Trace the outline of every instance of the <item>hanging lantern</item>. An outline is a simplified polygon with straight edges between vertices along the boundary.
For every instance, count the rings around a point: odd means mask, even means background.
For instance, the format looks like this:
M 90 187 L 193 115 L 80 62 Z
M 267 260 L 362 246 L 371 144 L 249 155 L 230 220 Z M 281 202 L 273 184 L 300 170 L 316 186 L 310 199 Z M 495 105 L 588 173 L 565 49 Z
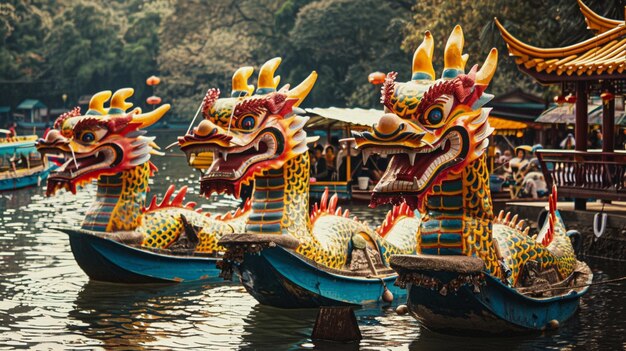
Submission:
M 556 95 L 554 98 L 554 102 L 558 105 L 560 106 L 564 104 L 562 103 L 565 103 L 565 97 L 562 95 Z
M 604 104 L 608 104 L 609 102 L 615 98 L 614 94 L 610 93 L 612 92 L 604 91 L 600 96 Z
M 379 85 L 384 83 L 386 76 L 384 73 L 378 71 L 376 72 L 370 73 L 368 76 L 368 80 L 371 84 L 375 85 Z
M 522 138 L 524 135 L 524 131 L 520 130 L 516 132 L 516 137 L 518 138 Z
M 160 97 L 156 96 L 151 96 L 146 99 L 147 104 L 152 105 L 156 105 L 160 104 L 162 100 Z
M 155 86 L 159 84 L 160 82 L 160 78 L 156 76 L 153 75 L 146 79 L 146 84 L 149 86 Z
M 565 102 L 572 104 L 576 103 L 577 97 L 570 93 L 565 98 Z

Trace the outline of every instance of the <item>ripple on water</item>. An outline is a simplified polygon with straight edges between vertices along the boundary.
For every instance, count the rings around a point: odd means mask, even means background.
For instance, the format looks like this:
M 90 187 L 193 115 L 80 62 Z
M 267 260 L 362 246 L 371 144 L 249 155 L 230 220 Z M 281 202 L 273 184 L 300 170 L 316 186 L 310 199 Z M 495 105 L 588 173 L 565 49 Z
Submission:
M 420 328 L 415 320 L 408 316 L 398 316 L 389 308 L 376 305 L 357 310 L 356 314 L 364 339 L 358 344 L 331 344 L 309 340 L 317 312 L 313 310 L 282 310 L 260 305 L 238 285 L 185 284 L 172 286 L 148 286 L 134 287 L 89 282 L 73 259 L 66 235 L 50 228 L 79 226 L 95 192 L 95 185 L 90 184 L 76 195 L 62 193 L 52 198 L 44 197 L 44 188 L 25 189 L 0 198 L 0 328 L 0 348 L 73 349 L 117 349 L 121 350 L 186 349 L 309 349 L 350 350 L 358 348 L 370 350 L 405 349 L 425 350 L 470 349 L 565 349 L 602 350 L 625 349 L 624 340 L 626 307 L 623 302 L 624 286 L 594 286 L 581 302 L 580 312 L 558 331 L 541 335 L 507 338 L 469 338 L 436 334 Z M 187 200 L 197 201 L 204 210 L 217 214 L 233 209 L 239 202 L 231 197 L 212 197 L 205 199 L 198 196 L 199 188 L 195 175 L 188 171 L 183 158 L 168 157 L 155 160 L 162 168 L 151 188 L 161 198 L 170 182 L 191 186 Z M 596 279 L 609 279 L 626 275 L 626 270 L 620 263 L 594 262 L 590 264 L 596 274 Z M 372 211 L 365 206 L 350 206 L 351 212 L 373 225 L 381 221 L 386 211 Z

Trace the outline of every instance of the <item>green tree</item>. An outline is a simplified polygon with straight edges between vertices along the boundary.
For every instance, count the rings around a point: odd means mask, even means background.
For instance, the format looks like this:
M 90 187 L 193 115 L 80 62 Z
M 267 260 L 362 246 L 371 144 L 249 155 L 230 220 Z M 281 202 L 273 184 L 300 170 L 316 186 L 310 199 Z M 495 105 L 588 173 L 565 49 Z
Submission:
M 117 18 L 111 9 L 101 7 L 89 2 L 78 2 L 55 17 L 53 26 L 45 41 L 45 53 L 47 70 L 46 77 L 54 83 L 53 90 L 55 94 L 69 93 L 74 98 L 81 94 L 93 93 L 99 90 L 120 88 L 122 85 L 115 81 L 117 63 L 121 54 L 123 45 L 120 35 L 120 24 L 114 20 Z
M 400 50 L 405 22 L 409 20 L 409 14 L 399 8 L 395 8 L 388 2 L 382 2 L 375 0 L 322 0 L 308 4 L 300 9 L 289 37 L 293 50 L 289 55 L 294 57 L 293 65 L 298 67 L 293 74 L 303 75 L 299 70 L 317 69 L 320 74 L 317 85 L 311 96 L 310 105 L 323 105 L 378 106 L 379 89 L 369 84 L 367 80 L 368 74 L 374 71 L 384 71 L 397 70 L 410 64 L 409 56 Z
M 191 119 L 208 88 L 215 87 L 222 89 L 222 96 L 226 96 L 231 92 L 230 79 L 237 68 L 248 65 L 255 66 L 274 56 L 256 58 L 257 51 L 262 45 L 263 39 L 271 35 L 274 10 L 270 5 L 277 6 L 274 2 L 220 0 L 210 2 L 198 1 L 178 1 L 174 7 L 174 11 L 163 20 L 162 27 L 167 29 L 161 31 L 160 37 L 160 54 L 158 60 L 158 66 L 163 78 L 160 94 L 173 104 L 173 112 L 178 118 Z M 190 17 L 189 14 L 199 14 Z
M 41 79 L 44 69 L 43 43 L 45 34 L 51 25 L 51 16 L 45 11 L 41 9 L 45 7 L 45 2 L 26 2 L 18 0 L 11 0 L 0 3 L 0 85 L 3 93 L 0 99 L 0 104 L 17 104 L 24 95 L 24 92 L 35 92 L 39 90 L 34 84 L 29 84 L 30 81 Z

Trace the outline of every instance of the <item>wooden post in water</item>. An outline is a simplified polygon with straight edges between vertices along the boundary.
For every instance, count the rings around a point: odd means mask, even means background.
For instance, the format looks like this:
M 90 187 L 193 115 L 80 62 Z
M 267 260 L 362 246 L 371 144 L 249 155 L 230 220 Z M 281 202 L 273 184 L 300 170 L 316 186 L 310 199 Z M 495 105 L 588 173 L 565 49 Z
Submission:
M 347 342 L 360 341 L 362 337 L 353 309 L 350 307 L 321 307 L 316 320 L 311 337 L 313 339 L 341 342 Z

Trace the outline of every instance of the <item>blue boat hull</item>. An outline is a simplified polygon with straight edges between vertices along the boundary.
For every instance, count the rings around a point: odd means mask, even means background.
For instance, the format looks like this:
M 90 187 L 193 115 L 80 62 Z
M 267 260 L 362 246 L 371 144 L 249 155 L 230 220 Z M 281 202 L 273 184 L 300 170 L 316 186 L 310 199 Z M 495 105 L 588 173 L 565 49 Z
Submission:
M 0 180 L 0 191 L 4 191 L 17 189 L 34 186 L 38 186 L 41 182 L 46 180 L 51 170 L 50 168 L 26 176 L 6 179 Z
M 64 229 L 58 229 L 69 235 L 71 248 L 77 262 L 84 272 L 93 280 L 115 283 L 135 284 L 174 283 L 193 281 L 220 282 L 224 281 L 219 276 L 220 270 L 215 267 L 220 258 L 181 256 L 174 256 L 143 250 L 83 231 Z
M 235 267 L 246 290 L 258 301 L 262 304 L 283 308 L 313 308 L 323 306 L 356 306 L 379 302 L 384 291 L 381 279 L 349 276 L 329 272 L 322 269 L 311 262 L 300 257 L 292 251 L 279 246 L 263 249 L 259 254 L 251 253 L 244 254 L 243 261 Z M 394 273 L 381 278 L 396 298 L 403 298 L 407 292 L 393 285 L 396 277 Z
M 586 292 L 587 288 L 566 294 L 553 297 L 537 298 L 522 294 L 515 289 L 509 287 L 485 272 L 480 285 L 469 284 L 461 285 L 456 292 L 449 288 L 444 291 L 439 287 L 433 289 L 426 284 L 407 283 L 408 296 L 407 303 L 410 313 L 425 327 L 434 331 L 459 334 L 502 334 L 514 332 L 520 333 L 543 330 L 557 327 L 571 317 L 577 310 L 580 297 Z M 424 277 L 433 278 L 437 281 L 446 284 L 460 276 L 458 272 L 435 270 L 401 270 L 400 282 L 412 279 L 405 279 L 404 274 L 421 274 L 421 281 L 428 282 Z M 591 275 L 586 282 L 591 281 Z

